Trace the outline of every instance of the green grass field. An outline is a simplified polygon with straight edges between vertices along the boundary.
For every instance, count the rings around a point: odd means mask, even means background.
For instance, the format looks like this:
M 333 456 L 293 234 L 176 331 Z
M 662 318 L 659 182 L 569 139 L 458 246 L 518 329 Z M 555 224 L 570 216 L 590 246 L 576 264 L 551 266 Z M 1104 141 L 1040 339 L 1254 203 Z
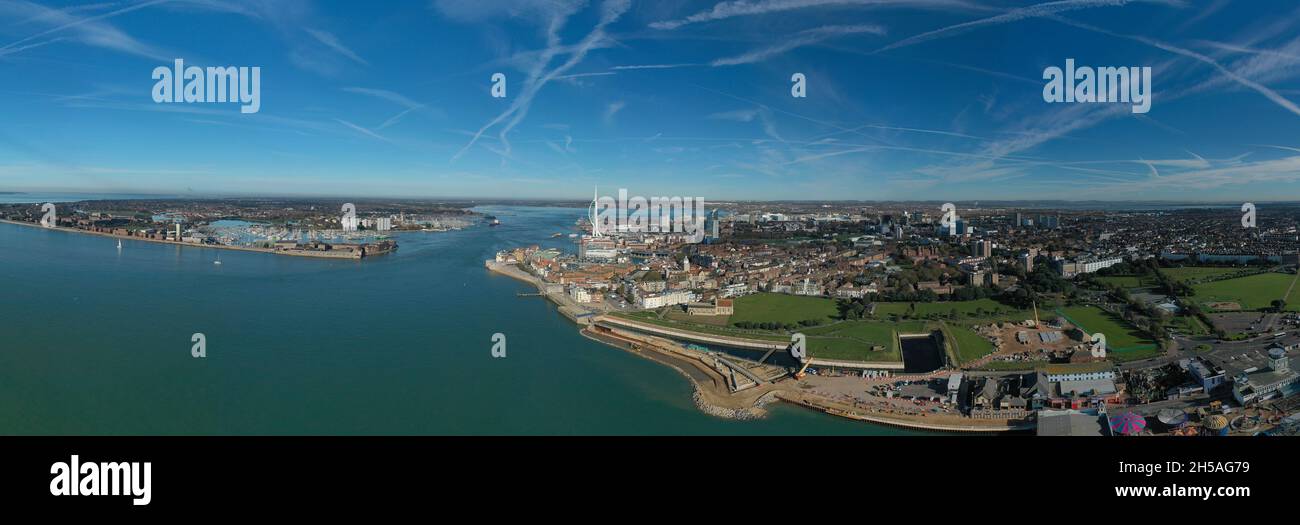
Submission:
M 1166 268 L 1159 270 L 1164 274 L 1174 281 L 1202 280 L 1203 279 L 1221 277 L 1238 273 L 1245 270 L 1240 268 L 1206 267 L 1184 267 L 1182 268 Z
M 610 315 L 665 327 L 702 333 L 706 334 L 775 341 L 789 341 L 789 335 L 772 331 L 756 330 L 744 330 L 672 318 L 659 319 L 656 313 L 651 311 L 642 311 L 626 313 L 614 313 Z
M 958 364 L 969 363 L 993 352 L 994 348 L 990 341 L 968 328 L 963 326 L 952 324 L 945 324 L 945 331 L 950 337 L 950 345 L 956 349 Z
M 1115 350 L 1157 344 L 1119 317 L 1094 306 L 1081 306 L 1079 307 L 1067 307 L 1062 310 L 1068 319 L 1079 325 L 1089 334 L 1100 332 L 1105 334 L 1108 348 Z
M 1155 286 L 1156 282 L 1154 278 L 1147 276 L 1138 276 L 1126 275 L 1124 276 L 1111 276 L 1097 277 L 1095 280 L 1102 283 L 1128 289 L 1131 288 L 1139 288 Z
M 730 323 L 747 322 L 764 322 L 797 323 L 804 320 L 817 319 L 828 323 L 838 316 L 838 311 L 834 300 L 827 298 L 769 293 L 762 293 L 735 298 L 734 302 L 735 313 L 730 317 Z
M 901 354 L 894 336 L 896 324 L 884 322 L 862 321 L 842 321 L 801 331 L 807 336 L 808 350 L 811 356 L 824 359 L 881 362 L 896 362 L 901 360 Z M 745 330 L 692 321 L 685 318 L 671 318 L 659 319 L 655 312 L 644 311 L 628 313 L 616 313 L 612 315 L 664 327 L 710 335 L 717 335 L 776 342 L 790 342 L 789 333 L 763 330 Z M 900 323 L 896 325 L 919 331 L 925 328 L 924 323 Z M 884 350 L 872 351 L 874 346 L 881 346 Z
M 901 353 L 897 347 L 895 335 L 895 325 L 884 322 L 860 321 L 846 321 L 827 326 L 811 328 L 802 332 L 808 337 L 809 353 L 812 357 L 837 360 L 896 362 L 901 360 Z M 875 346 L 881 346 L 884 350 L 876 351 L 870 350 Z
M 916 302 L 916 316 L 924 316 L 933 314 L 942 315 L 948 315 L 955 309 L 958 314 L 968 316 L 974 315 L 982 309 L 984 318 L 990 319 L 1021 320 L 1032 318 L 1032 312 L 1017 309 L 1000 303 L 992 299 L 980 299 L 978 300 L 924 303 Z M 877 302 L 876 317 L 886 317 L 891 314 L 902 315 L 906 314 L 911 303 L 905 302 Z
M 1198 317 L 1187 315 L 1174 318 L 1169 325 L 1185 334 L 1192 336 L 1197 336 L 1210 335 L 1213 331 L 1203 323 Z
M 1240 305 L 1242 310 L 1258 310 L 1271 307 L 1271 301 L 1281 298 L 1291 286 L 1296 276 L 1291 274 L 1267 273 L 1250 276 L 1193 285 L 1195 292 L 1194 300 L 1209 309 L 1208 303 L 1221 302 L 1234 302 Z M 1289 311 L 1300 311 L 1300 294 L 1293 288 L 1290 295 L 1287 299 Z

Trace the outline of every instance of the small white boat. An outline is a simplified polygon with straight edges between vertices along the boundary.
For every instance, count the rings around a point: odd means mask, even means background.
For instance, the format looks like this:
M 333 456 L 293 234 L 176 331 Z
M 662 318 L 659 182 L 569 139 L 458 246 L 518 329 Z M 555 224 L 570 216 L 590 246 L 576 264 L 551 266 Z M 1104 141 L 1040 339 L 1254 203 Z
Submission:
M 222 263 L 219 258 L 219 254 L 213 264 L 216 265 L 221 265 Z
M 123 248 L 122 243 L 120 239 L 119 239 L 117 243 L 117 249 L 120 250 Z

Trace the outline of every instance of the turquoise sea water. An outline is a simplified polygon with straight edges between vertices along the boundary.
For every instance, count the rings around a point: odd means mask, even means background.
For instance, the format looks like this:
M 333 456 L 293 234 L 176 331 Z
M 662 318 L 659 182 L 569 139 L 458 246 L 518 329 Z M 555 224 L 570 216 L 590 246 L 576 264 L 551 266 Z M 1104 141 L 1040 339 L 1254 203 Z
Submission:
M 532 243 L 572 249 L 568 238 L 551 239 L 552 232 L 567 233 L 583 209 L 493 207 L 478 210 L 498 216 L 504 224 L 445 233 L 402 233 L 397 254 L 363 261 L 320 260 L 221 250 L 222 265 L 213 265 L 218 250 L 125 241 L 119 253 L 116 239 L 0 224 L 0 434 L 168 435 L 173 434 L 823 434 L 896 435 L 905 431 L 843 420 L 792 406 L 774 404 L 771 416 L 759 421 L 726 421 L 699 412 L 690 399 L 690 384 L 674 370 L 579 336 L 575 327 L 542 298 L 516 298 L 516 292 L 534 292 L 529 285 L 487 272 L 482 263 L 498 250 Z M 491 335 L 499 331 L 507 336 L 508 358 L 491 358 Z M 191 335 L 206 334 L 207 358 L 191 358 Z

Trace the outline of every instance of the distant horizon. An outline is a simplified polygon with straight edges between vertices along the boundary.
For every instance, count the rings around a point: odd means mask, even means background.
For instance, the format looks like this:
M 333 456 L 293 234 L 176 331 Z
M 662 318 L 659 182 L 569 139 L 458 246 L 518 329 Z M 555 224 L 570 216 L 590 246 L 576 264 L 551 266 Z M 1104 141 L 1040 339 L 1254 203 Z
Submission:
M 38 194 L 71 195 L 130 196 L 144 200 L 187 199 L 199 200 L 210 199 L 216 200 L 250 198 L 355 200 L 361 202 L 381 200 L 408 201 L 442 200 L 457 201 L 568 203 L 587 203 L 591 198 L 532 197 L 496 196 L 420 195 L 416 196 L 372 195 L 261 193 L 212 193 L 208 194 L 158 193 L 138 191 L 32 190 L 14 190 L 0 189 L 0 195 L 31 195 Z M 990 206 L 1024 203 L 1047 204 L 1070 203 L 1075 210 L 1083 204 L 1135 205 L 1141 204 L 1176 205 L 1221 205 L 1238 206 L 1243 202 L 1232 200 L 1181 200 L 1177 199 L 1107 200 L 1094 199 L 1084 200 L 1049 199 L 722 199 L 712 200 L 705 198 L 706 203 L 735 204 L 759 203 L 824 204 L 882 204 L 935 203 L 951 202 L 957 204 L 977 206 L 987 202 Z M 1300 205 L 1300 200 L 1257 200 L 1251 202 L 1281 205 Z M 89 200 L 112 200 L 108 199 L 84 199 Z

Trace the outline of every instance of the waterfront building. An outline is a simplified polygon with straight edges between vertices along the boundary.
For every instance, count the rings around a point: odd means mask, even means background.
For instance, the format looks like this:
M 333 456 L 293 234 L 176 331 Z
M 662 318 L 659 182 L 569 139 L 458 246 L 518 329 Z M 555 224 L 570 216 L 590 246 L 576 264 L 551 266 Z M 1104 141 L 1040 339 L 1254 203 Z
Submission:
M 1260 401 L 1280 397 L 1287 397 L 1300 391 L 1300 374 L 1290 368 L 1290 359 L 1286 355 L 1286 351 L 1280 347 L 1273 347 L 1268 352 L 1269 369 L 1241 372 L 1234 381 L 1233 392 L 1234 398 L 1243 405 L 1256 401 Z
M 1051 410 L 1046 409 L 1038 411 L 1037 426 L 1037 436 L 1111 436 L 1109 425 L 1104 413 L 1099 413 L 1096 409 L 1074 410 Z
M 687 290 L 677 290 L 656 294 L 651 294 L 643 295 L 638 298 L 638 307 L 645 309 L 653 309 L 662 307 L 689 303 L 693 301 L 695 294 Z
M 585 261 L 611 261 L 617 259 L 618 255 L 617 243 L 614 239 L 603 237 L 584 236 L 579 243 L 579 259 Z
M 569 287 L 569 295 L 575 302 L 582 303 L 588 303 L 593 302 L 593 295 L 585 288 L 575 285 Z
M 1050 364 L 1045 367 L 1044 371 L 1049 382 L 1076 381 L 1084 381 L 1114 379 L 1115 375 L 1113 366 L 1106 362 L 1095 362 L 1091 363 L 1074 363 Z

